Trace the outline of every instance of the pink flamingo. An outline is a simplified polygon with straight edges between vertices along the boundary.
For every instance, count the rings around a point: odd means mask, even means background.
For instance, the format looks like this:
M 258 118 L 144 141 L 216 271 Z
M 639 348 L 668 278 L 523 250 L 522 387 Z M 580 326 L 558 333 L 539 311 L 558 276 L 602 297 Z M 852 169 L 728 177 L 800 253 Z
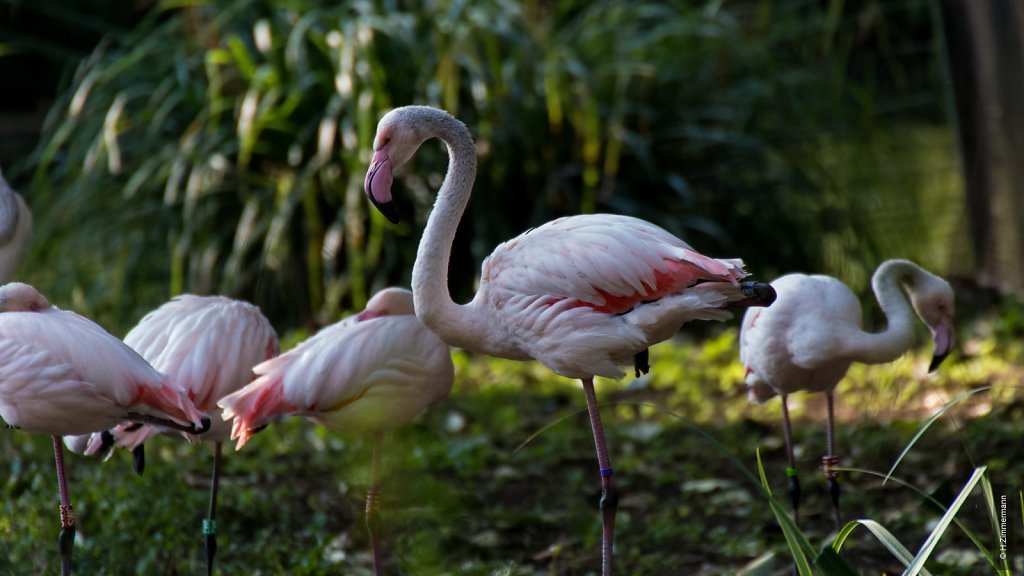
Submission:
M 167 376 L 170 381 L 185 389 L 200 410 L 209 413 L 217 411 L 217 401 L 244 386 L 253 379 L 253 366 L 276 355 L 278 350 L 277 336 L 272 326 L 257 307 L 249 303 L 220 296 L 201 296 L 187 294 L 176 297 L 145 316 L 125 337 L 124 342 Z M 215 417 L 210 429 L 201 436 L 183 433 L 191 443 L 206 440 L 214 443 L 214 456 L 208 517 L 202 521 L 202 533 L 208 574 L 212 574 L 216 545 L 215 512 L 219 481 L 222 444 L 229 436 L 230 425 Z M 143 441 L 161 430 L 155 426 L 122 425 L 114 429 L 113 440 L 117 445 L 131 448 L 135 456 L 136 469 L 140 474 L 144 464 Z M 93 444 L 88 452 L 98 451 Z
M 593 376 L 622 378 L 621 364 L 634 364 L 638 373 L 647 371 L 647 348 L 674 335 L 689 320 L 724 320 L 732 316 L 727 308 L 752 304 L 769 305 L 775 296 L 767 283 L 739 282 L 746 276 L 741 259 L 716 259 L 703 256 L 662 228 L 637 218 L 605 214 L 559 218 L 499 245 L 483 264 L 478 291 L 471 302 L 462 306 L 452 301 L 448 288 L 449 257 L 456 229 L 471 194 L 476 171 L 475 146 L 465 125 L 442 110 L 418 105 L 394 109 L 380 120 L 373 146 L 374 153 L 364 184 L 371 202 L 389 219 L 396 222 L 391 195 L 392 171 L 406 163 L 427 138 L 438 137 L 448 146 L 449 166 L 420 243 L 411 279 L 417 317 L 450 345 L 507 359 L 539 361 L 558 374 L 582 381 L 595 442 L 602 487 L 602 574 L 611 574 L 613 533 L 617 496 L 593 387 Z
M 446 397 L 453 383 L 454 371 L 448 347 L 418 321 L 414 314 L 412 293 L 405 289 L 389 288 L 376 293 L 364 311 L 326 328 L 288 352 L 254 367 L 254 371 L 259 377 L 244 388 L 220 400 L 224 420 L 232 420 L 232 439 L 238 440 L 236 449 L 240 449 L 252 435 L 280 416 L 299 415 L 332 430 L 350 433 L 371 433 L 373 440 L 371 483 L 366 502 L 366 523 L 371 539 L 375 575 L 381 575 L 382 560 L 378 506 L 380 452 L 382 432 L 405 424 L 425 409 Z
M 832 502 L 835 524 L 839 527 L 839 488 L 835 466 L 839 463 L 834 448 L 834 424 L 833 391 L 853 362 L 879 364 L 893 361 L 914 346 L 915 313 L 931 330 L 934 342 L 934 356 L 928 371 L 934 371 L 951 351 L 955 342 L 953 290 L 947 282 L 907 260 L 889 260 L 879 266 L 872 278 L 873 290 L 887 321 L 886 330 L 876 333 L 863 332 L 861 305 L 850 289 L 838 279 L 822 275 L 789 274 L 772 281 L 778 298 L 770 308 L 749 308 L 744 316 L 740 339 L 740 358 L 746 369 L 746 382 L 751 401 L 763 403 L 775 395 L 780 395 L 788 462 L 789 491 L 794 509 L 794 517 L 798 518 L 800 490 L 794 457 L 787 400 L 789 394 L 800 390 L 825 393 L 827 401 L 827 454 L 822 460 Z
M 50 434 L 53 440 L 60 496 L 62 574 L 70 574 L 75 522 L 65 476 L 60 436 L 85 434 L 106 429 L 126 420 L 150 423 L 198 432 L 210 427 L 210 419 L 202 418 L 185 390 L 159 373 L 134 351 L 95 323 L 79 315 L 53 306 L 33 287 L 22 283 L 10 283 L 0 287 L 0 414 L 9 426 L 32 432 Z
M 31 212 L 21 196 L 12 189 L 3 177 L 2 171 L 0 171 L 0 284 L 5 283 L 13 278 L 29 240 L 32 229 L 32 217 Z

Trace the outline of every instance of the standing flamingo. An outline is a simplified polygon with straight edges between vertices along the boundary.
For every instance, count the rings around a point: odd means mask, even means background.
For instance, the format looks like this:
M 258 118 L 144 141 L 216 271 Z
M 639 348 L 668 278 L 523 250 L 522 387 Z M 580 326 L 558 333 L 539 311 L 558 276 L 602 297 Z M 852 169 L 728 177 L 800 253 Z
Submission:
M 470 197 L 476 171 L 475 145 L 465 125 L 444 111 L 426 106 L 408 106 L 389 111 L 378 123 L 372 160 L 365 181 L 365 191 L 374 205 L 390 220 L 396 221 L 391 195 L 392 171 L 406 163 L 425 140 L 436 136 L 446 144 L 450 163 L 421 240 L 413 270 L 412 285 L 417 317 L 450 345 L 503 358 L 539 361 L 560 375 L 582 381 L 597 454 L 602 487 L 602 574 L 611 575 L 613 535 L 617 496 L 593 387 L 594 375 L 621 379 L 620 365 L 634 364 L 638 372 L 648 370 L 647 348 L 674 335 L 689 320 L 725 320 L 731 316 L 727 308 L 752 304 L 769 305 L 775 297 L 768 283 L 740 282 L 746 275 L 741 259 L 716 259 L 703 256 L 662 228 L 637 218 L 603 214 L 559 218 L 499 245 L 484 262 L 477 294 L 468 305 L 455 304 L 448 291 L 449 257 L 456 229 Z
M 740 339 L 740 357 L 747 370 L 746 381 L 750 400 L 762 403 L 776 395 L 780 395 L 788 462 L 789 491 L 794 509 L 794 517 L 798 519 L 800 490 L 793 450 L 787 396 L 795 391 L 824 392 L 827 400 L 827 454 L 822 460 L 831 498 L 835 523 L 839 527 L 839 488 L 835 466 L 839 463 L 834 448 L 834 424 L 833 391 L 853 362 L 879 364 L 893 361 L 914 346 L 914 312 L 931 330 L 934 342 L 934 356 L 928 371 L 935 371 L 954 346 L 954 292 L 947 282 L 907 260 L 889 260 L 879 266 L 872 278 L 873 290 L 887 321 L 886 330 L 876 333 L 863 332 L 861 304 L 848 287 L 836 278 L 822 275 L 789 274 L 772 281 L 778 300 L 769 308 L 749 308 L 744 316 Z
M 75 522 L 65 477 L 61 436 L 85 434 L 110 428 L 125 420 L 152 423 L 197 432 L 207 429 L 211 421 L 202 418 L 185 390 L 159 373 L 134 351 L 95 323 L 79 315 L 53 306 L 33 287 L 22 283 L 10 283 L 0 287 L 0 415 L 11 427 L 52 435 L 60 496 L 62 575 L 70 574 Z
M 167 376 L 169 380 L 184 388 L 200 410 L 213 413 L 218 400 L 241 388 L 253 379 L 252 367 L 276 355 L 278 350 L 277 336 L 273 328 L 257 307 L 246 302 L 218 296 L 199 296 L 188 294 L 176 297 L 145 316 L 125 337 L 124 342 Z M 223 441 L 228 438 L 230 427 L 219 418 L 214 418 L 210 430 L 200 437 L 214 443 L 214 456 L 208 517 L 202 520 L 202 533 L 208 575 L 212 575 L 216 544 L 215 512 Z M 137 469 L 141 472 L 142 443 L 159 429 L 151 426 L 134 425 L 120 425 L 114 432 L 115 443 L 133 449 L 136 455 Z M 187 433 L 185 437 L 193 443 L 201 439 Z
M 374 575 L 382 574 L 382 557 L 379 539 L 380 526 L 378 510 L 380 449 L 382 432 L 406 424 L 427 407 L 447 397 L 454 379 L 454 370 L 447 345 L 420 323 L 414 314 L 412 292 L 403 289 L 389 288 L 376 293 L 364 311 L 326 328 L 285 354 L 256 366 L 254 371 L 259 377 L 247 386 L 219 401 L 224 420 L 232 420 L 232 439 L 238 440 L 236 449 L 240 449 L 253 434 L 281 415 L 299 415 L 335 431 L 373 434 L 371 483 L 366 502 L 366 522 L 374 558 Z
M 0 171 L 0 284 L 10 281 L 14 276 L 30 237 L 32 229 L 32 215 L 23 198 L 12 189 L 3 177 L 2 171 Z

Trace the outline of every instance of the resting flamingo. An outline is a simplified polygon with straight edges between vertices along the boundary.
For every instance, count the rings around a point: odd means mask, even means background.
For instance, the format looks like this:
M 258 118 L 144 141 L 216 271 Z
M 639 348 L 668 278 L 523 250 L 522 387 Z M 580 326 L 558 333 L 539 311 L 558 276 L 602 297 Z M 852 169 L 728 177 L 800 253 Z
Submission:
M 176 297 L 145 316 L 125 337 L 124 342 L 167 376 L 170 381 L 185 389 L 200 411 L 211 413 L 217 411 L 217 401 L 249 383 L 253 376 L 252 367 L 276 355 L 278 350 L 277 336 L 272 326 L 257 307 L 249 303 L 221 296 L 201 296 L 187 294 Z M 192 444 L 204 439 L 213 443 L 214 456 L 208 516 L 201 523 L 208 576 L 212 574 L 216 545 L 215 515 L 219 481 L 222 444 L 229 436 L 230 426 L 221 419 L 215 417 L 209 430 L 200 436 L 182 433 Z M 143 465 L 143 442 L 162 429 L 133 423 L 120 425 L 109 434 L 95 434 L 86 453 L 95 453 L 105 448 L 101 439 L 134 450 L 136 470 L 141 473 Z
M 609 576 L 612 566 L 612 545 L 617 497 L 593 385 L 594 376 L 622 378 L 621 364 L 634 364 L 638 372 L 647 370 L 647 347 L 672 337 L 689 320 L 724 320 L 732 316 L 727 308 L 752 304 L 769 305 L 775 296 L 767 283 L 739 282 L 746 276 L 740 259 L 715 259 L 699 254 L 687 244 L 654 224 L 632 217 L 602 214 L 559 218 L 499 245 L 483 264 L 478 291 L 470 304 L 456 305 L 448 291 L 448 265 L 455 232 L 471 195 L 476 171 L 475 145 L 465 125 L 444 111 L 426 106 L 407 106 L 389 112 L 379 121 L 364 189 L 372 202 L 389 220 L 396 221 L 391 192 L 392 172 L 407 162 L 424 141 L 435 136 L 446 144 L 450 163 L 421 240 L 413 270 L 412 285 L 417 316 L 446 343 L 472 351 L 515 360 L 536 359 L 560 375 L 582 381 L 595 444 L 602 487 L 602 574 Z
M 326 328 L 288 352 L 254 367 L 258 378 L 242 389 L 218 401 L 225 420 L 232 420 L 232 439 L 238 440 L 236 449 L 240 449 L 252 435 L 277 418 L 286 415 L 300 415 L 331 430 L 352 433 L 370 433 L 373 439 L 371 482 L 366 501 L 366 523 L 371 540 L 375 576 L 382 573 L 378 503 L 379 487 L 379 464 L 382 433 L 407 423 L 426 408 L 444 399 L 448 394 L 454 380 L 454 370 L 447 345 L 420 323 L 414 314 L 412 292 L 399 288 L 388 288 L 377 293 L 368 303 L 364 311 Z
M 798 519 L 800 489 L 793 449 L 787 399 L 789 394 L 800 390 L 825 393 L 827 401 L 827 454 L 822 460 L 831 498 L 835 523 L 839 526 L 839 486 L 834 468 L 838 463 L 834 445 L 834 390 L 852 363 L 879 364 L 893 361 L 914 346 L 914 312 L 931 330 L 934 342 L 934 356 L 928 371 L 934 371 L 951 351 L 955 341 L 954 322 L 954 292 L 946 281 L 907 260 L 889 260 L 879 266 L 872 278 L 873 290 L 887 321 L 886 329 L 875 334 L 863 331 L 860 303 L 850 289 L 836 278 L 822 275 L 789 274 L 772 281 L 778 300 L 769 308 L 749 308 L 744 316 L 740 339 L 740 358 L 746 369 L 746 382 L 751 401 L 762 403 L 776 395 L 780 395 L 788 462 L 789 491 L 794 509 L 794 517 Z
M 32 432 L 50 434 L 53 440 L 60 496 L 62 575 L 70 574 L 75 522 L 65 476 L 60 436 L 85 434 L 110 428 L 126 420 L 151 423 L 197 432 L 207 429 L 211 421 L 202 418 L 184 389 L 158 372 L 133 350 L 93 322 L 79 315 L 53 306 L 34 287 L 21 283 L 10 283 L 0 287 L 0 414 L 9 426 Z
M 2 171 L 0 171 L 0 285 L 13 279 L 31 235 L 32 227 L 32 217 L 31 212 L 21 196 L 14 191 L 4 179 Z

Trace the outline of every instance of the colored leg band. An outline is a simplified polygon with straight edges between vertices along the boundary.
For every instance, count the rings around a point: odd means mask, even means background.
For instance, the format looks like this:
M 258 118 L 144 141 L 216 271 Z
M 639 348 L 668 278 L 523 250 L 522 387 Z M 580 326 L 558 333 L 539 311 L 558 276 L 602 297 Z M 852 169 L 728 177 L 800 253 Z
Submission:
M 789 477 L 796 477 L 798 473 L 797 474 L 797 469 L 792 467 L 787 467 L 786 470 L 786 475 Z
M 601 468 L 600 471 L 600 476 L 603 478 L 607 478 L 612 476 L 613 474 L 613 470 L 610 466 L 609 468 Z
M 214 535 L 217 533 L 216 524 L 215 520 L 207 518 L 202 519 L 202 535 Z

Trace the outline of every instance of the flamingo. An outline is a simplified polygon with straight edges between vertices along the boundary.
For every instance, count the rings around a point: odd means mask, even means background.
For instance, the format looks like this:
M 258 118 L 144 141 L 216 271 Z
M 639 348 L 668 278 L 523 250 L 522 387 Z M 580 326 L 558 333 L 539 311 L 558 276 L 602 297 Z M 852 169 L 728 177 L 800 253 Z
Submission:
M 379 475 L 382 432 L 406 424 L 426 408 L 442 400 L 448 395 L 454 379 L 454 370 L 447 345 L 419 322 L 414 314 L 412 292 L 399 288 L 388 288 L 377 293 L 367 304 L 366 309 L 322 330 L 290 351 L 255 367 L 254 371 L 259 377 L 240 390 L 220 400 L 223 419 L 232 421 L 232 439 L 237 439 L 236 449 L 241 449 L 252 435 L 280 416 L 298 415 L 334 431 L 372 434 L 371 486 L 366 499 L 366 522 L 371 541 L 375 576 L 382 573 L 379 513 Z
M 833 509 L 834 521 L 839 527 L 839 487 L 835 468 L 838 463 L 834 445 L 834 390 L 853 362 L 876 364 L 891 362 L 914 346 L 914 313 L 931 329 L 935 352 L 928 372 L 935 371 L 954 347 L 954 292 L 947 282 L 910 261 L 897 259 L 883 262 L 872 275 L 872 288 L 887 321 L 886 329 L 878 333 L 863 332 L 860 303 L 850 289 L 838 279 L 823 275 L 788 274 L 772 281 L 778 300 L 769 308 L 750 307 L 744 316 L 740 338 L 740 358 L 746 369 L 746 384 L 751 402 L 763 403 L 775 395 L 780 396 L 788 463 L 789 491 L 794 510 L 794 518 L 798 519 L 800 489 L 794 456 L 787 400 L 789 394 L 800 390 L 825 393 L 827 401 L 827 454 L 822 460 Z
M 0 285 L 9 281 L 13 278 L 32 232 L 32 215 L 23 198 L 10 187 L 0 170 Z
M 53 440 L 60 498 L 62 574 L 70 575 L 75 529 L 75 520 L 66 481 L 60 437 L 64 435 L 80 435 L 107 429 L 125 420 L 158 424 L 195 432 L 203 431 L 210 426 L 209 418 L 202 418 L 185 390 L 159 373 L 134 351 L 95 323 L 75 313 L 56 308 L 32 286 L 21 283 L 10 283 L 0 287 L 0 415 L 9 426 L 30 432 L 50 434 Z
M 170 381 L 185 389 L 200 411 L 216 412 L 216 402 L 252 381 L 252 366 L 277 355 L 278 341 L 274 329 L 257 307 L 249 303 L 221 296 L 201 296 L 185 294 L 174 298 L 148 314 L 125 336 L 124 342 L 167 376 Z M 216 545 L 215 513 L 223 442 L 229 437 L 230 425 L 215 417 L 210 429 L 201 436 L 182 432 L 191 443 L 210 440 L 215 448 L 208 515 L 202 522 L 202 532 L 208 576 L 212 574 Z M 92 454 L 104 450 L 110 443 L 133 449 L 136 471 L 141 473 L 144 463 L 143 442 L 162 429 L 152 426 L 133 423 L 118 425 L 113 431 L 93 435 L 86 452 Z
M 633 364 L 638 373 L 648 371 L 647 347 L 672 337 L 687 320 L 728 320 L 731 306 L 769 305 L 775 296 L 767 283 L 740 282 L 745 276 L 742 260 L 708 258 L 658 226 L 633 217 L 604 214 L 565 217 L 544 224 L 498 246 L 484 262 L 477 293 L 469 304 L 455 304 L 448 290 L 448 270 L 452 241 L 470 196 L 477 169 L 474 142 L 464 124 L 443 110 L 424 106 L 409 106 L 392 110 L 379 120 L 364 188 L 370 200 L 390 221 L 397 222 L 391 195 L 393 171 L 407 162 L 426 139 L 437 137 L 447 145 L 450 163 L 419 245 L 412 278 L 416 314 L 424 324 L 452 346 L 513 360 L 537 360 L 559 375 L 582 381 L 596 450 L 602 489 L 602 574 L 611 575 L 617 495 L 593 386 L 593 377 L 622 378 L 621 365 Z

